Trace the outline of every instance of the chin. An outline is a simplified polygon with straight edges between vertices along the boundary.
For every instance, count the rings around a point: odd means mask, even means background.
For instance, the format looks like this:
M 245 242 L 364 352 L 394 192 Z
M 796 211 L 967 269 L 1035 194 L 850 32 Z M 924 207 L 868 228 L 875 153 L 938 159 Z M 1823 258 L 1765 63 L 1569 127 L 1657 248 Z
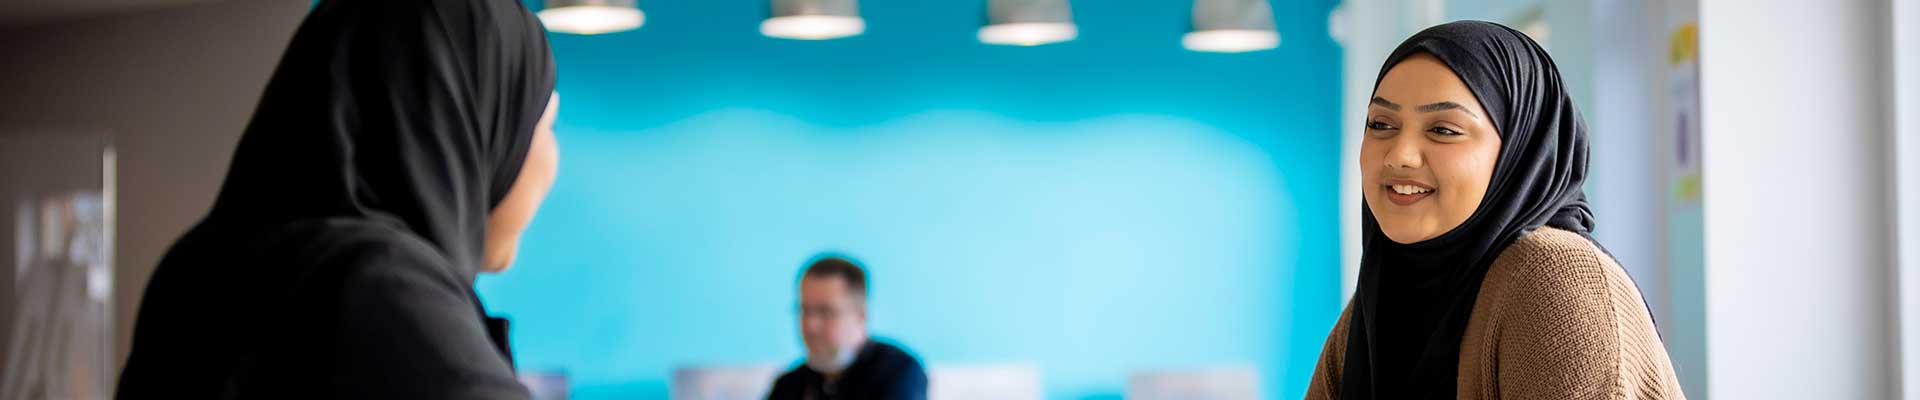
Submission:
M 500 272 L 509 268 L 517 258 L 519 243 L 518 236 L 509 238 L 489 238 L 484 247 L 481 267 L 483 272 Z
M 481 272 L 496 273 L 501 272 L 509 268 L 515 258 L 513 254 L 507 254 L 507 255 L 495 257 L 487 257 L 483 262 Z
M 1402 229 L 1392 229 L 1388 227 L 1389 223 L 1382 221 L 1380 223 L 1382 233 L 1394 242 L 1402 244 L 1413 244 L 1429 240 L 1440 235 L 1430 230 L 1424 230 L 1417 232 L 1412 232 Z

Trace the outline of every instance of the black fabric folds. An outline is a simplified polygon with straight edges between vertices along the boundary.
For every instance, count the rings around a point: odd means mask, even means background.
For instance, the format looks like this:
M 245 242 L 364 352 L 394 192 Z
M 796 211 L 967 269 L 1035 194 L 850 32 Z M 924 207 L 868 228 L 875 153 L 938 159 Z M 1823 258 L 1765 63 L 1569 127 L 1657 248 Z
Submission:
M 124 398 L 526 398 L 526 391 L 515 382 L 505 343 L 498 343 L 472 288 L 481 267 L 487 217 L 517 178 L 555 84 L 555 67 L 543 28 L 530 11 L 514 0 L 330 0 L 319 3 L 293 36 L 240 141 L 212 210 L 167 252 L 148 283 L 135 326 L 133 345 L 116 396 Z

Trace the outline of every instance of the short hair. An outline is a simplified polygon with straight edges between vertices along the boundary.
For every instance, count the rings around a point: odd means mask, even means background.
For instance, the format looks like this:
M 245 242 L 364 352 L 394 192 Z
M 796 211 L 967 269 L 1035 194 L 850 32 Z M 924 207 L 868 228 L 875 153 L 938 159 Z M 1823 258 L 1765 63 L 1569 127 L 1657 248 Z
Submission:
M 829 255 L 816 258 L 804 271 L 801 278 L 834 278 L 841 279 L 851 291 L 859 295 L 861 299 L 865 299 L 867 295 L 867 279 L 863 268 L 856 262 L 843 256 Z

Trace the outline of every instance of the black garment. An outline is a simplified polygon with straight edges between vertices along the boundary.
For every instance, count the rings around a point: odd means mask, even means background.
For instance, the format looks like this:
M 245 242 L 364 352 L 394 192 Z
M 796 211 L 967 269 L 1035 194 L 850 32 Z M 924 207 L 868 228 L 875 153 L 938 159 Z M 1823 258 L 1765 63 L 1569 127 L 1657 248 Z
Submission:
M 295 34 L 241 139 L 218 198 L 206 217 L 170 248 L 147 285 L 117 396 L 123 399 L 286 398 L 520 399 L 530 395 L 515 379 L 500 322 L 488 320 L 473 291 L 489 211 L 502 200 L 519 172 L 555 83 L 553 63 L 543 29 L 530 12 L 514 0 L 330 0 L 319 4 Z
M 1431 54 L 1449 67 L 1473 93 L 1500 134 L 1501 146 L 1489 187 L 1478 209 L 1464 223 L 1439 237 L 1414 244 L 1399 244 L 1385 237 L 1369 208 L 1363 215 L 1362 262 L 1343 374 L 1343 397 L 1354 399 L 1452 398 L 1455 393 L 1460 342 L 1486 272 L 1499 253 L 1524 234 L 1545 225 L 1589 236 L 1594 221 L 1581 188 L 1587 171 L 1587 130 L 1548 54 L 1530 38 L 1515 30 L 1490 22 L 1462 21 L 1431 27 L 1406 40 L 1387 59 L 1375 84 L 1395 65 L 1415 54 Z
M 869 340 L 856 355 L 855 359 L 834 382 L 827 382 L 823 376 L 803 363 L 778 378 L 768 396 L 768 400 L 923 400 L 927 398 L 928 377 L 919 361 L 901 348 L 875 340 Z

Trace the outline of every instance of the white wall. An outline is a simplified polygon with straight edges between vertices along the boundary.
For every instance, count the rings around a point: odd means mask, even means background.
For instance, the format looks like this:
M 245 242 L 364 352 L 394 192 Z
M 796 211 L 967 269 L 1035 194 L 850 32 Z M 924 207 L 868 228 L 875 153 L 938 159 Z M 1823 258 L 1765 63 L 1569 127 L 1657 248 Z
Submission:
M 1920 0 L 1893 0 L 1892 5 L 1889 48 L 1893 56 L 1894 106 L 1896 153 L 1898 192 L 1898 256 L 1900 334 L 1902 397 L 1909 400 L 1920 400 L 1920 358 L 1920 327 Z
M 1701 0 L 1703 163 L 1709 389 L 1716 399 L 1853 399 L 1890 398 L 1894 393 L 1891 271 L 1892 240 L 1889 144 L 1883 58 L 1886 0 Z
M 140 294 L 155 263 L 174 239 L 204 214 L 221 182 L 232 151 L 278 58 L 310 4 L 303 0 L 229 0 L 128 14 L 0 30 L 0 89 L 0 139 L 24 132 L 113 132 L 118 155 L 119 210 L 116 243 L 115 301 L 118 361 L 124 359 Z

